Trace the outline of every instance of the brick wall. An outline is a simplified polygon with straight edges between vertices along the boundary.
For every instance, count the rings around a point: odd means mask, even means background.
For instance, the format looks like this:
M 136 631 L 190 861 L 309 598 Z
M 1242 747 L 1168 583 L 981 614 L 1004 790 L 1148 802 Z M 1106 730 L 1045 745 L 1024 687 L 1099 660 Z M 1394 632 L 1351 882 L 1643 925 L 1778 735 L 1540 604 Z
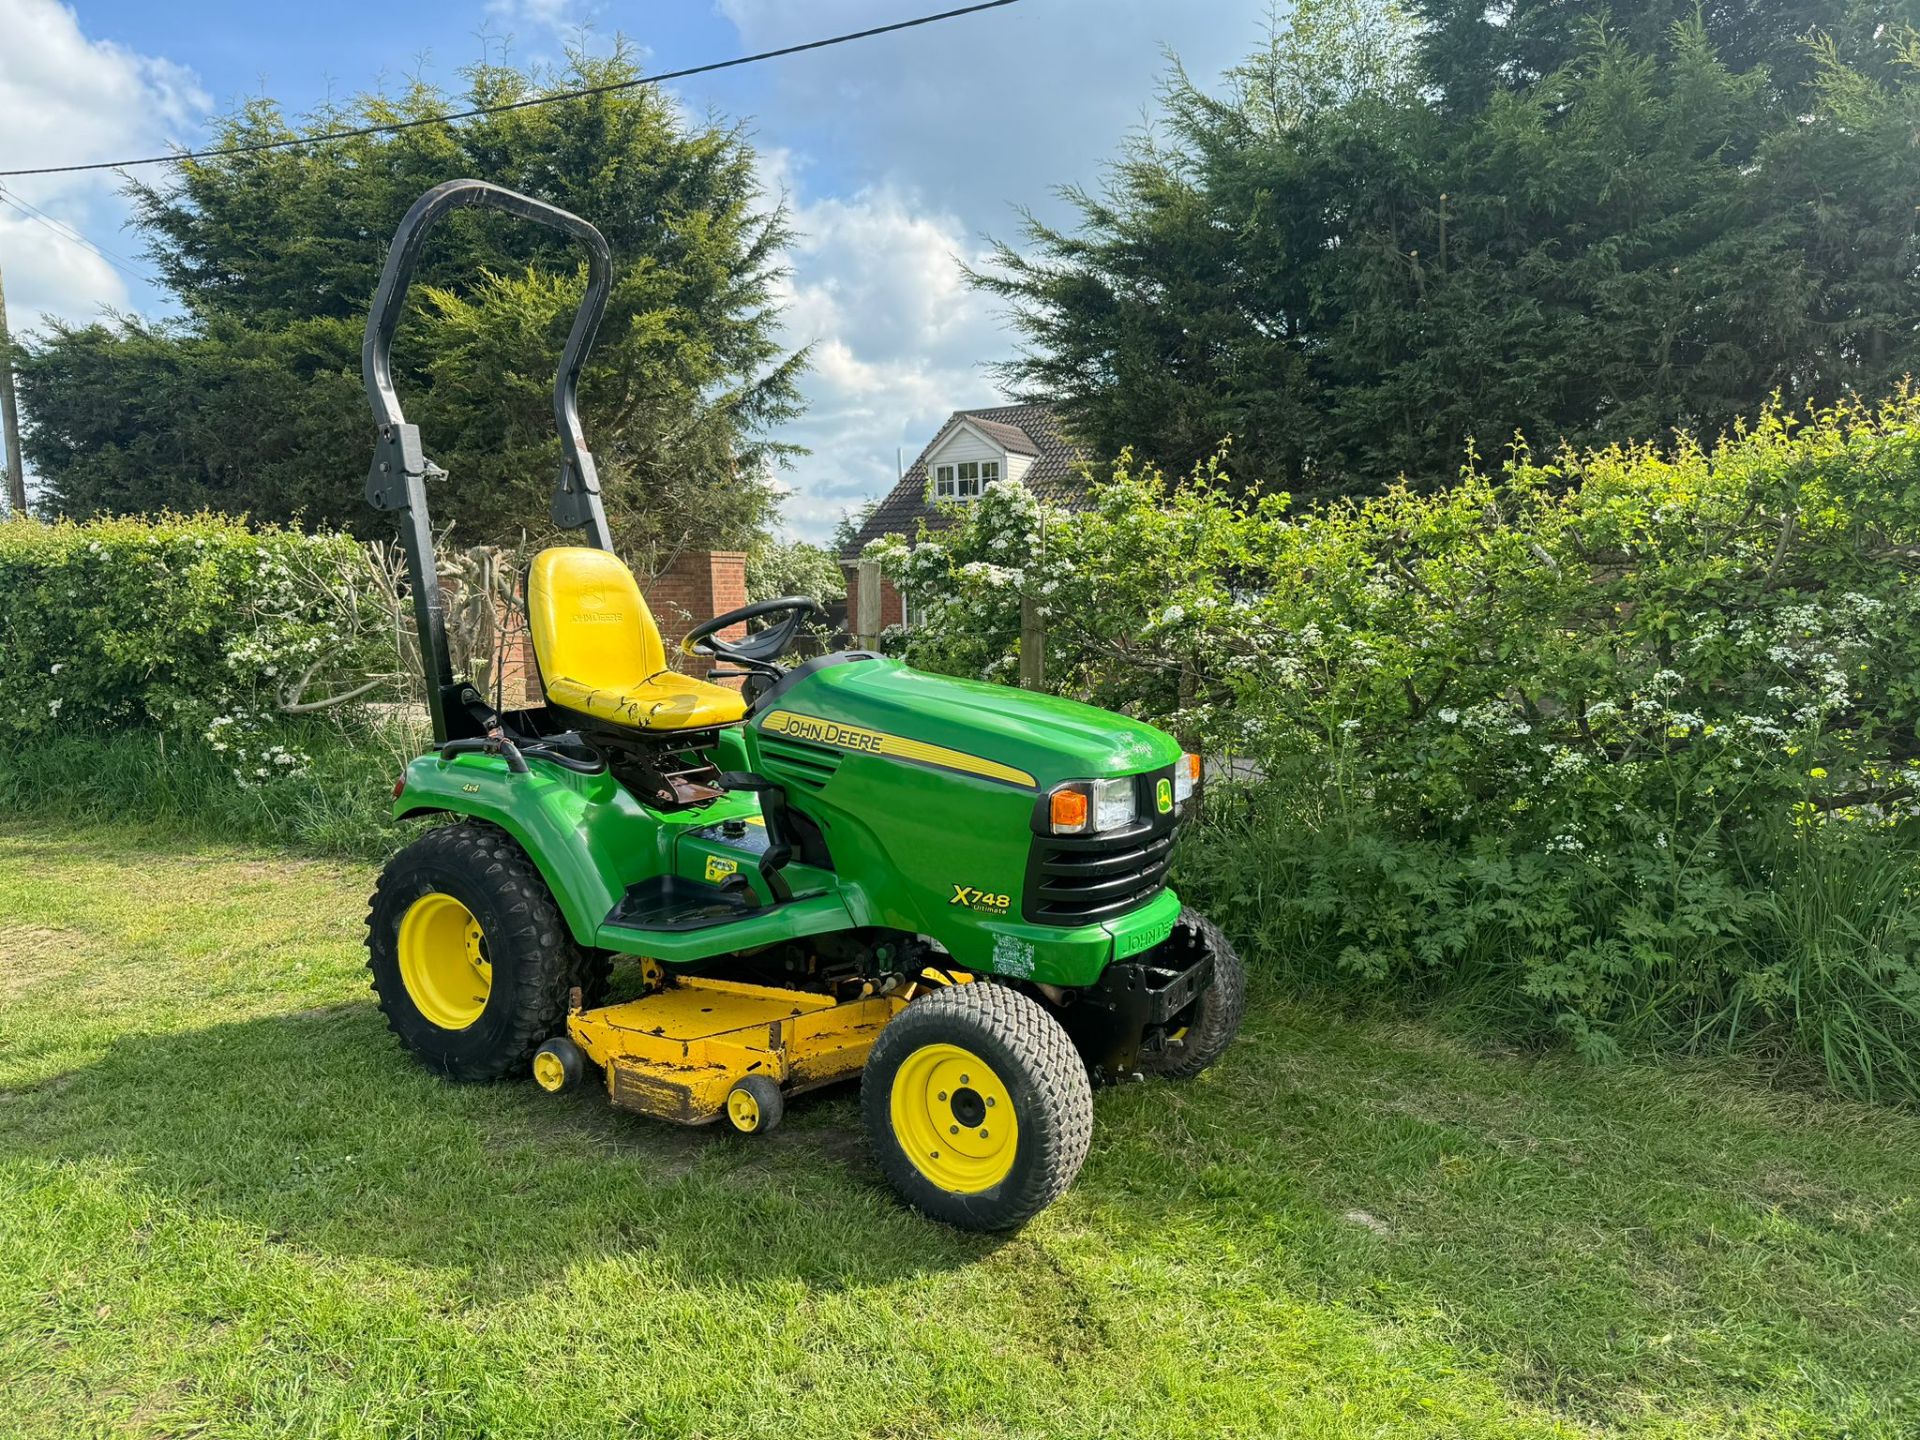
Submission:
M 747 602 L 745 552 L 682 552 L 650 582 L 642 582 L 642 589 L 666 647 L 670 666 L 675 664 L 681 638 L 696 625 L 719 614 L 744 606 Z M 720 639 L 741 639 L 746 634 L 744 624 L 722 631 Z
M 543 704 L 545 699 L 529 633 L 516 622 L 515 631 L 503 637 L 501 660 L 502 671 L 501 700 L 503 709 L 535 708 Z

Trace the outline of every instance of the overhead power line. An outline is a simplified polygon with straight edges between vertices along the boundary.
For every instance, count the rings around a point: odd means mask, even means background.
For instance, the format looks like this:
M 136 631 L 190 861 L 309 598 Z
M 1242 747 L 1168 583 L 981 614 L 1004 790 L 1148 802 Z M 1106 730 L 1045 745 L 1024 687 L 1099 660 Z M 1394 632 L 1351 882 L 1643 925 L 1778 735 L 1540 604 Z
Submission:
M 119 270 L 133 278 L 145 281 L 146 277 L 139 275 L 117 262 L 82 237 L 68 233 L 57 225 L 26 209 L 7 194 L 0 193 L 0 203 L 11 208 L 27 221 L 40 225 L 59 240 L 78 247 L 115 269 Z
M 982 0 L 962 7 L 789 46 L 623 81 L 554 93 L 518 101 L 402 121 L 356 127 L 288 139 L 198 151 L 187 151 L 114 161 L 0 170 L 0 178 L 106 170 L 238 156 L 402 131 L 596 96 L 729 69 L 923 26 L 1013 4 L 1020 0 Z
M 24 218 L 42 225 L 58 237 L 83 247 L 110 265 L 130 277 L 144 282 L 149 278 L 134 268 L 137 263 L 94 242 L 69 224 L 46 212 L 5 187 L 0 187 L 0 202 L 10 206 Z

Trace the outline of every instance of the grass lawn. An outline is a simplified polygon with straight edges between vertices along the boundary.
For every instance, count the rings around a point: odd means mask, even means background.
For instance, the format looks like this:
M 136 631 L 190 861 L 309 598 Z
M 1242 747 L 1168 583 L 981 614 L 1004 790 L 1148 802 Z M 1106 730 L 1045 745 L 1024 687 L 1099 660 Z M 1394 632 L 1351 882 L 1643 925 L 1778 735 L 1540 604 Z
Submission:
M 1218 1070 L 1190 1086 L 1138 1085 L 1099 1094 L 1094 1152 L 1074 1191 L 1015 1239 L 968 1238 L 900 1209 L 866 1156 L 850 1088 L 795 1105 L 783 1130 L 761 1141 L 672 1129 L 613 1111 L 593 1093 L 547 1098 L 529 1083 L 460 1088 L 425 1075 L 390 1040 L 366 993 L 361 948 L 367 869 L 86 830 L 0 826 L 0 1435 L 586 1436 L 1887 1435 L 1920 1433 L 1920 1118 L 1766 1087 L 1728 1068 L 1585 1067 L 1567 1058 L 1488 1057 L 1419 1024 L 1340 1020 L 1257 992 L 1244 1041 Z

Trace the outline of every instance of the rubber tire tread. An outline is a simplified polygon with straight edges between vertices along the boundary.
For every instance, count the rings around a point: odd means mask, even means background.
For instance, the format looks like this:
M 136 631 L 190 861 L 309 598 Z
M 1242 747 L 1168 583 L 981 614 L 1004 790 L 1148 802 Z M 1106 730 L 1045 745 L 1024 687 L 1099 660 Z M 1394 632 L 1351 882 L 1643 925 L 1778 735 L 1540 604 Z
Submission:
M 1243 1021 L 1246 1002 L 1246 974 L 1243 961 L 1215 924 L 1193 909 L 1183 908 L 1175 924 L 1175 938 L 1213 956 L 1213 981 L 1192 1006 L 1185 1042 L 1178 1048 L 1157 1056 L 1141 1055 L 1139 1067 L 1143 1074 L 1172 1079 L 1192 1079 L 1217 1062 L 1237 1035 Z
M 968 1231 L 1016 1230 L 1067 1190 L 1090 1152 L 1093 1119 L 1092 1094 L 1086 1065 L 1062 1026 L 1035 1000 L 1006 986 L 978 981 L 955 985 L 912 1002 L 883 1029 L 871 1051 L 862 1077 L 861 1108 L 871 1147 L 886 1178 L 910 1205 L 935 1219 Z M 997 1186 L 975 1194 L 958 1194 L 937 1188 L 908 1158 L 892 1127 L 891 1084 L 901 1062 L 919 1047 L 943 1041 L 970 1049 L 995 1069 L 1013 1097 L 1021 1141 L 1012 1170 Z
M 779 1126 L 784 1117 L 785 1099 L 777 1083 L 765 1075 L 754 1074 L 742 1078 L 733 1088 L 748 1090 L 760 1107 L 760 1125 L 753 1131 L 748 1133 L 755 1137 L 764 1136 Z M 733 1126 L 730 1116 L 723 1115 L 723 1122 L 736 1134 L 741 1133 Z
M 584 1054 L 568 1035 L 558 1035 L 549 1038 L 538 1046 L 532 1059 L 536 1061 L 541 1053 L 551 1053 L 560 1060 L 563 1068 L 564 1080 L 559 1090 L 551 1093 L 565 1093 L 575 1089 L 584 1083 L 587 1073 L 588 1063 Z
M 399 852 L 381 873 L 370 901 L 367 940 L 372 987 L 391 1032 L 427 1067 L 458 1081 L 486 1081 L 528 1074 L 532 1057 L 544 1041 L 564 1031 L 569 990 L 591 983 L 590 962 L 575 945 L 545 883 L 534 864 L 504 830 L 485 822 L 466 820 L 434 827 Z M 484 930 L 494 980 L 485 1009 L 473 1024 L 460 1031 L 445 1031 L 422 1016 L 408 995 L 398 967 L 397 940 L 400 919 L 415 899 L 434 890 L 455 895 L 476 916 Z

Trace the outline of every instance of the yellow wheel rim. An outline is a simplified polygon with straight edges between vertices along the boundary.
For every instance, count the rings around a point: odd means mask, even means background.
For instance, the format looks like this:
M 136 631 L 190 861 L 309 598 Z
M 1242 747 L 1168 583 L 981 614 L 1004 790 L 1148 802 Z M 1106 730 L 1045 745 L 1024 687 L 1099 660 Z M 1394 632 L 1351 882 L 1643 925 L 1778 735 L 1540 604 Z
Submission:
M 738 1130 L 744 1133 L 752 1133 L 758 1129 L 761 1121 L 761 1109 L 755 1097 L 744 1088 L 737 1088 L 729 1093 L 726 1103 L 730 1123 Z
M 465 905 L 450 895 L 434 892 L 417 899 L 401 919 L 398 937 L 398 957 L 401 980 L 415 1006 L 427 1021 L 442 1030 L 461 1030 L 473 1024 L 483 1012 L 491 987 L 492 971 L 481 926 Z
M 541 1050 L 533 1059 L 533 1073 L 537 1084 L 547 1091 L 556 1092 L 564 1088 L 566 1081 L 566 1068 L 560 1057 L 549 1051 Z
M 911 1161 L 932 1184 L 949 1193 L 970 1194 L 986 1190 L 1002 1181 L 1012 1168 L 1018 1149 L 1018 1125 L 1010 1093 L 1001 1078 L 975 1053 L 953 1044 L 937 1043 L 920 1047 L 905 1058 L 895 1075 L 890 1094 L 891 1119 L 896 1138 Z

